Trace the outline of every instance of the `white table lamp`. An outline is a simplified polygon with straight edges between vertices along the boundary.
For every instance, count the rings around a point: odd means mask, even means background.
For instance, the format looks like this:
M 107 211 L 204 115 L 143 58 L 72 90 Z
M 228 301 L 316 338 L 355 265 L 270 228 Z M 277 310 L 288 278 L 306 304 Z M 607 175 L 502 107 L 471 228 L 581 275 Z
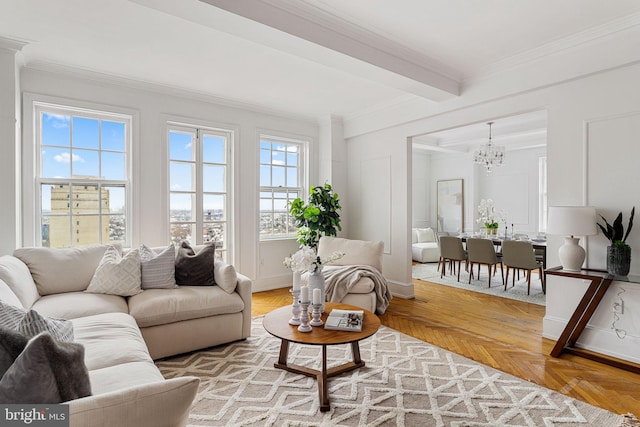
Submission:
M 596 213 L 595 208 L 591 207 L 577 206 L 550 206 L 548 213 L 548 219 L 547 234 L 565 236 L 565 243 L 560 248 L 558 253 L 563 269 L 569 271 L 579 271 L 585 259 L 585 251 L 579 244 L 580 238 L 575 236 L 585 236 L 597 234 L 596 221 Z

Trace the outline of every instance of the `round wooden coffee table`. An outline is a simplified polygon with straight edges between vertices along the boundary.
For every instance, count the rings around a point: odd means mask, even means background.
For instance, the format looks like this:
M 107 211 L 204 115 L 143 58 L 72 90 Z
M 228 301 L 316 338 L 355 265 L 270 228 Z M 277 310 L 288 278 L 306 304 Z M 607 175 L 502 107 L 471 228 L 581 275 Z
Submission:
M 323 323 L 333 308 L 347 310 L 360 310 L 364 311 L 363 327 L 361 332 L 325 330 L 323 326 L 313 327 L 312 331 L 307 333 L 299 332 L 296 326 L 289 325 L 288 322 L 292 315 L 292 310 L 291 306 L 282 307 L 271 312 L 264 317 L 263 324 L 266 331 L 281 340 L 281 344 L 278 362 L 274 364 L 275 367 L 294 373 L 316 378 L 318 383 L 320 410 L 324 412 L 330 410 L 327 379 L 366 365 L 360 355 L 359 341 L 376 333 L 380 325 L 380 321 L 374 313 L 355 306 L 326 302 L 325 312 L 322 316 Z M 303 366 L 287 363 L 289 346 L 291 342 L 301 344 L 322 346 L 322 367 L 320 371 Z M 327 369 L 327 345 L 351 344 L 353 360 L 338 366 Z

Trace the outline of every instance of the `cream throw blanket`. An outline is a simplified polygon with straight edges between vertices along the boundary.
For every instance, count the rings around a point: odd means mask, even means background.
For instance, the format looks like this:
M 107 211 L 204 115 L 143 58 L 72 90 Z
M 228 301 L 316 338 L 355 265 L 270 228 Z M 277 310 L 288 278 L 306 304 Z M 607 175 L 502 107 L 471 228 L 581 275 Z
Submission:
M 376 296 L 376 314 L 383 314 L 386 310 L 392 297 L 388 289 L 386 280 L 378 270 L 367 265 L 352 265 L 341 267 L 333 267 L 330 269 L 323 269 L 322 273 L 325 280 L 325 293 L 329 302 L 341 302 L 351 289 L 361 278 L 366 277 L 370 278 L 374 284 L 374 289 Z

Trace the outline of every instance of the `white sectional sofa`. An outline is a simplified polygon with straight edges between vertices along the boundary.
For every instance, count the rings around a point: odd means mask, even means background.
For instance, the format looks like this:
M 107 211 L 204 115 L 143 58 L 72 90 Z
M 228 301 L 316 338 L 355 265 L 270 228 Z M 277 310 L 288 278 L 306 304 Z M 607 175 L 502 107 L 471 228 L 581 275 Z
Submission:
M 435 232 L 430 228 L 412 228 L 412 260 L 422 263 L 433 262 L 437 262 L 440 256 L 440 252 Z
M 251 281 L 238 273 L 235 291 L 228 293 L 217 286 L 182 286 L 172 289 L 149 289 L 131 297 L 85 292 L 106 246 L 92 246 L 84 248 L 57 249 L 37 248 L 16 249 L 13 256 L 0 256 L 0 301 L 27 310 L 32 309 L 45 316 L 68 319 L 74 324 L 74 341 L 83 345 L 85 350 L 85 363 L 89 372 L 92 396 L 69 401 L 71 426 L 147 426 L 152 427 L 185 425 L 199 382 L 198 378 L 187 377 L 165 380 L 152 360 L 246 338 L 250 335 L 251 319 Z

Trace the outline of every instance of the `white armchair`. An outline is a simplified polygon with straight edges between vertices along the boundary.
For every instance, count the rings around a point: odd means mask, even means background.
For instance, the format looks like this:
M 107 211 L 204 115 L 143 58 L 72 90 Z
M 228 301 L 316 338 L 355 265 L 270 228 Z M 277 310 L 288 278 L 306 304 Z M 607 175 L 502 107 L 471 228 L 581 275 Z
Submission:
M 318 244 L 318 254 L 321 258 L 326 257 L 337 251 L 345 253 L 344 257 L 324 266 L 322 270 L 325 281 L 326 300 L 354 305 L 379 314 L 384 313 L 392 297 L 388 290 L 386 281 L 382 275 L 382 256 L 384 248 L 383 242 L 375 242 L 322 236 Z

